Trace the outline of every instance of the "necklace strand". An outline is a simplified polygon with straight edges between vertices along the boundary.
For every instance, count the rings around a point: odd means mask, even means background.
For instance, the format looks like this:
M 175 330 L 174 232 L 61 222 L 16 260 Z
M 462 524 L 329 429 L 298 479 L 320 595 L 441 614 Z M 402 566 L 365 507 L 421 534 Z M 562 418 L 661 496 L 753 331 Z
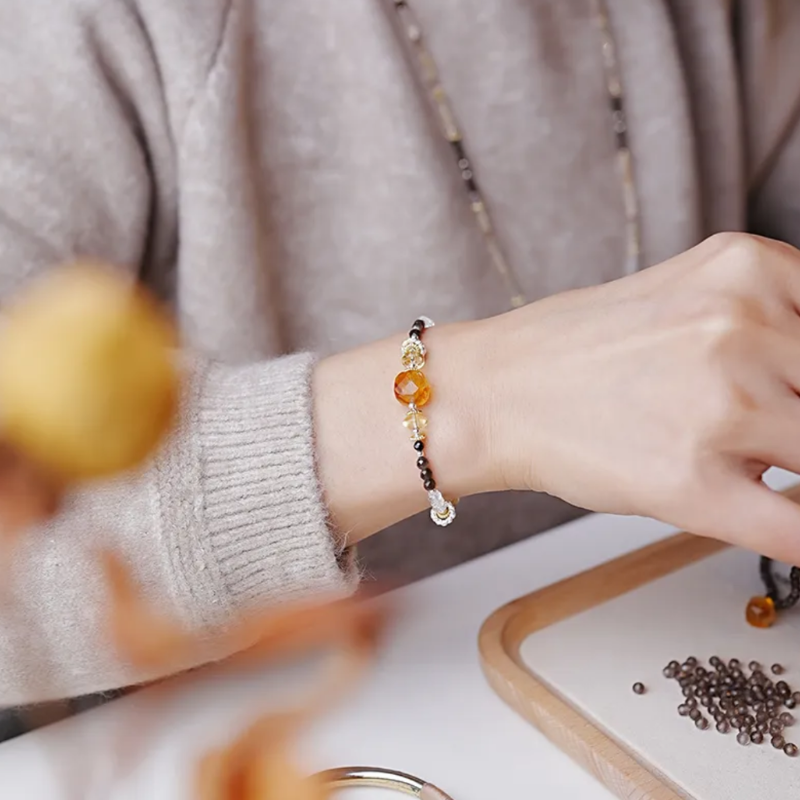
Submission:
M 518 308 L 527 302 L 520 281 L 505 255 L 497 235 L 490 211 L 477 180 L 473 163 L 468 154 L 463 135 L 449 98 L 442 84 L 437 64 L 425 42 L 421 26 L 407 0 L 389 0 L 399 17 L 405 38 L 410 44 L 416 72 L 434 112 L 440 130 L 451 150 L 473 214 L 484 239 L 491 263 L 505 283 L 510 295 L 511 308 Z M 617 169 L 620 176 L 625 214 L 626 274 L 641 269 L 641 240 L 639 207 L 631 154 L 628 144 L 628 129 L 615 45 L 612 34 L 605 0 L 590 0 L 595 21 L 601 37 L 603 62 L 616 147 Z

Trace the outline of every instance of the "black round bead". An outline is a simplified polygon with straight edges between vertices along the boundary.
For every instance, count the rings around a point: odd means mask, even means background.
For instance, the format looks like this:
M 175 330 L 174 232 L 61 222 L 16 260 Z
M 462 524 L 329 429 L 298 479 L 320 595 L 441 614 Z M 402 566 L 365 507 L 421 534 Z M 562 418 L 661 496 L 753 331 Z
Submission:
M 423 469 L 428 467 L 429 463 L 428 459 L 424 456 L 420 456 L 417 460 L 416 464 L 419 469 Z
M 798 755 L 798 748 L 795 744 L 791 743 L 787 743 L 783 748 L 784 752 L 787 756 L 794 757 Z
M 783 665 L 776 663 L 771 666 L 771 672 L 776 675 L 783 674 L 784 670 Z
M 751 732 L 751 741 L 756 744 L 761 744 L 764 738 L 762 732 L 758 731 Z
M 634 683 L 632 688 L 634 693 L 638 695 L 642 695 L 646 692 L 644 684 L 640 682 Z
M 420 453 L 424 451 L 424 441 L 420 440 L 418 440 L 414 442 L 413 446 L 416 451 Z
M 430 478 L 424 482 L 423 486 L 426 491 L 431 491 L 436 489 L 436 483 L 434 479 Z
M 420 470 L 420 476 L 424 482 L 425 481 L 431 479 L 433 476 L 432 470 L 427 467 Z

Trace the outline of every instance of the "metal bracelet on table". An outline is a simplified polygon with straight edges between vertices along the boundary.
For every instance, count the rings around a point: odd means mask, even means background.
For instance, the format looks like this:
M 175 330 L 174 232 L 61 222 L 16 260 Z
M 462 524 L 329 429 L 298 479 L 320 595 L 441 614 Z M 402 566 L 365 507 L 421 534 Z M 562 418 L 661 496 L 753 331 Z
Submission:
M 453 800 L 450 796 L 434 785 L 426 782 L 412 775 L 398 771 L 388 769 L 372 767 L 343 767 L 329 770 L 319 773 L 316 777 L 323 779 L 329 788 L 336 789 L 363 787 L 369 787 L 393 790 L 403 794 L 427 800 Z

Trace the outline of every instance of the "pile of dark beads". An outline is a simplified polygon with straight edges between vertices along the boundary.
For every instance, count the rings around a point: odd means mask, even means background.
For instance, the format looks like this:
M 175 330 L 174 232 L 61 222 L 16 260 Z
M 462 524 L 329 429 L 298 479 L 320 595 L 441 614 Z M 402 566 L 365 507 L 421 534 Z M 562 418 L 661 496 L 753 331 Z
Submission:
M 769 743 L 790 757 L 798 756 L 798 747 L 784 738 L 785 729 L 793 725 L 796 720 L 790 711 L 800 704 L 800 692 L 796 692 L 783 680 L 773 681 L 759 663 L 752 661 L 745 667 L 736 658 L 726 662 L 714 655 L 706 667 L 693 656 L 681 663 L 672 660 L 663 670 L 664 677 L 676 681 L 685 699 L 677 708 L 678 715 L 689 718 L 700 730 L 710 729 L 712 720 L 717 731 L 722 734 L 737 731 L 736 740 L 741 745 Z M 777 677 L 784 673 L 784 667 L 775 663 L 768 672 Z M 633 689 L 638 695 L 645 692 L 643 684 L 636 684 Z

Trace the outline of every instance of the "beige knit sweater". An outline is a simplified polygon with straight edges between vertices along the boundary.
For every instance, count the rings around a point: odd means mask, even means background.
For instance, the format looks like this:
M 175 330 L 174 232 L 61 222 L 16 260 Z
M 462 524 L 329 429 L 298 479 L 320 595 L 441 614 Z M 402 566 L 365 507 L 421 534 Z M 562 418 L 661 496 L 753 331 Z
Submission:
M 147 678 L 117 663 L 97 640 L 105 596 L 86 551 L 94 542 L 114 543 L 130 559 L 155 604 L 197 629 L 226 620 L 242 606 L 320 588 L 346 587 L 354 577 L 337 557 L 315 471 L 309 376 L 314 358 L 402 330 L 421 312 L 443 322 L 503 312 L 509 298 L 488 262 L 445 146 L 438 138 L 393 28 L 391 0 L 1 0 L 0 5 L 0 292 L 6 297 L 30 276 L 77 255 L 102 257 L 133 271 L 173 304 L 196 358 L 181 431 L 145 473 L 78 497 L 55 524 L 32 535 L 17 566 L 18 618 L 0 621 L 0 703 L 94 691 Z M 714 230 L 750 228 L 800 243 L 800 5 L 793 0 L 608 0 L 623 72 L 647 264 L 675 254 Z M 495 215 L 501 239 L 531 298 L 620 276 L 624 262 L 623 211 L 597 31 L 588 0 L 413 0 L 461 121 L 479 178 Z M 551 500 L 522 494 L 467 500 L 455 526 L 441 531 L 413 519 L 363 545 L 365 570 L 417 576 L 533 533 L 576 512 Z

